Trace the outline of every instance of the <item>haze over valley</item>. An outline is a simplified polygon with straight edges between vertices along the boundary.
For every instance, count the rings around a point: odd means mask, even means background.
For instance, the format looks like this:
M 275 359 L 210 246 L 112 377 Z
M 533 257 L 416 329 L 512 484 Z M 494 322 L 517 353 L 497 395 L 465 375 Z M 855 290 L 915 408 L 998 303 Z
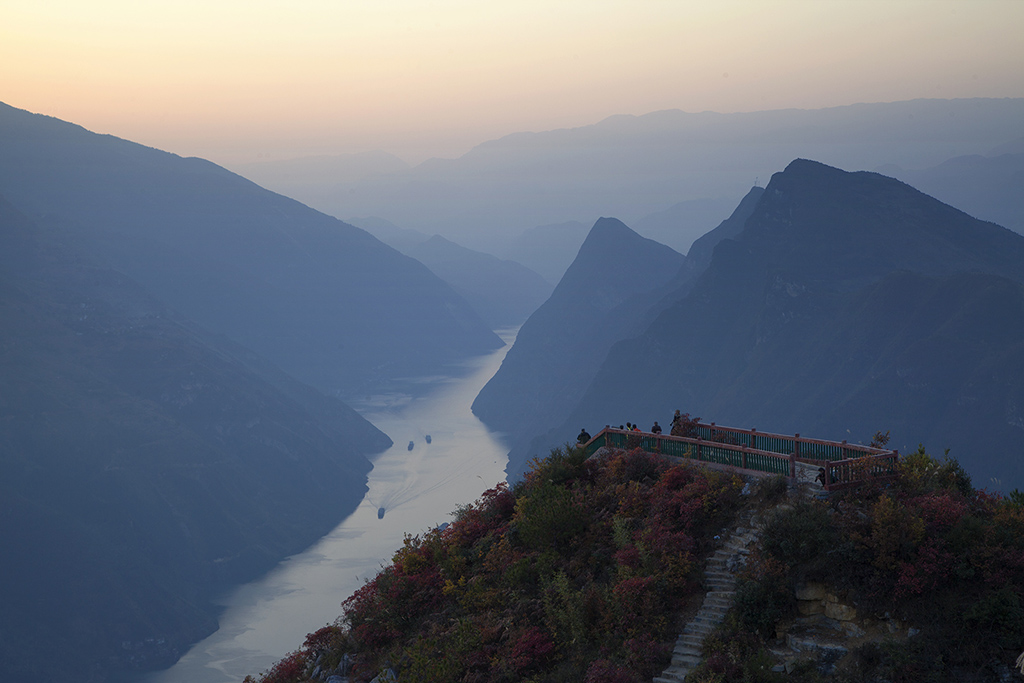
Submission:
M 976 487 L 1016 501 L 1024 481 L 1024 55 L 1018 36 L 1024 6 L 1013 1 L 869 3 L 626 3 L 475 6 L 464 2 L 195 4 L 57 3 L 51 11 L 15 0 L 0 25 L 0 369 L 0 680 L 228 683 L 286 655 L 326 618 L 412 534 L 424 534 L 458 516 L 504 475 L 514 496 L 533 460 L 611 424 L 668 425 L 675 410 L 722 425 L 866 444 L 887 431 L 890 448 L 953 457 Z

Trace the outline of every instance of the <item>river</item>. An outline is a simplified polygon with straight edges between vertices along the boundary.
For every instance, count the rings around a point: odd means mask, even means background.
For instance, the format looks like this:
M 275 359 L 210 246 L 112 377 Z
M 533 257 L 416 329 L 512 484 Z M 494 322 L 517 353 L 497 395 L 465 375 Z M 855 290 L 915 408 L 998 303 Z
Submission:
M 458 506 L 473 502 L 482 492 L 504 479 L 507 447 L 470 413 L 470 405 L 484 384 L 494 375 L 514 339 L 515 330 L 500 333 L 507 346 L 495 353 L 469 361 L 456 378 L 430 378 L 423 381 L 433 387 L 416 398 L 405 395 L 374 396 L 354 408 L 390 437 L 396 445 L 374 459 L 368 482 L 369 491 L 356 511 L 307 551 L 284 560 L 264 578 L 231 591 L 220 602 L 225 608 L 218 631 L 194 646 L 171 669 L 145 676 L 144 683 L 238 683 L 248 674 L 259 674 L 287 653 L 301 646 L 306 634 L 334 621 L 340 613 L 340 603 L 377 572 L 401 545 L 405 533 L 418 533 L 451 520 L 451 514 Z

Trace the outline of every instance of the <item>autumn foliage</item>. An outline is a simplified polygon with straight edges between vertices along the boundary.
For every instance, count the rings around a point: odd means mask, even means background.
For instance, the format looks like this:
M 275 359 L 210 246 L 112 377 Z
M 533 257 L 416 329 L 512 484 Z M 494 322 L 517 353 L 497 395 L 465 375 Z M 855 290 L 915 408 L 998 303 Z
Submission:
M 1024 643 L 1024 510 L 1018 497 L 1005 498 L 975 489 L 957 461 L 932 458 L 922 448 L 901 460 L 896 479 L 845 491 L 824 501 L 804 502 L 769 515 L 758 552 L 754 553 L 738 588 L 734 612 L 728 625 L 710 647 L 718 649 L 714 657 L 709 656 L 695 680 L 745 680 L 762 666 L 778 626 L 796 622 L 794 587 L 805 580 L 823 583 L 866 618 L 901 624 L 903 630 L 881 644 L 871 643 L 844 660 L 827 680 L 911 682 L 919 681 L 998 680 L 1010 670 Z M 814 668 L 805 679 L 792 673 L 786 681 L 825 680 Z M 763 673 L 757 680 L 775 680 Z
M 511 489 L 503 483 L 484 493 L 476 503 L 458 510 L 449 526 L 406 538 L 390 564 L 345 602 L 337 624 L 310 636 L 303 648 L 260 678 L 265 683 L 290 683 L 309 679 L 317 663 L 334 667 L 344 654 L 352 661 L 351 680 L 368 681 L 385 669 L 393 669 L 399 681 L 501 682 L 578 680 L 605 683 L 649 680 L 666 666 L 671 645 L 678 633 L 677 615 L 687 599 L 700 589 L 702 558 L 710 550 L 709 541 L 727 523 L 737 507 L 742 483 L 737 478 L 682 465 L 638 451 L 615 453 L 601 460 L 585 460 L 578 449 L 555 450 L 547 460 L 536 461 L 524 480 Z

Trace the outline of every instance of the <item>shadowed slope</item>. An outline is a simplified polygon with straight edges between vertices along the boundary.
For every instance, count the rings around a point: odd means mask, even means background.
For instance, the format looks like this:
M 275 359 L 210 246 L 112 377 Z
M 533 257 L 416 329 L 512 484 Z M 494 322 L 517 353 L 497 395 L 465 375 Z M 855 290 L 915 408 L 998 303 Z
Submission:
M 39 223 L 44 239 L 74 248 L 133 277 L 162 300 L 214 332 L 222 333 L 263 355 L 297 377 L 324 390 L 348 396 L 364 392 L 367 386 L 397 377 L 435 372 L 445 363 L 500 347 L 500 341 L 457 294 L 419 263 L 379 242 L 366 232 L 263 189 L 207 161 L 179 157 L 108 136 L 96 135 L 74 125 L 0 105 L 0 193 Z
M 742 234 L 717 246 L 710 266 L 687 297 L 663 312 L 642 336 L 616 345 L 563 431 L 580 424 L 604 424 L 626 413 L 667 418 L 675 407 L 724 423 L 809 435 L 848 433 L 853 441 L 868 439 L 877 430 L 893 429 L 893 445 L 903 450 L 924 441 L 937 449 L 949 446 L 975 476 L 1001 478 L 1003 488 L 1024 485 L 1020 434 L 1024 401 L 1024 293 L 1024 238 L 1003 228 L 974 219 L 895 180 L 871 173 L 849 173 L 799 159 L 773 178 Z
M 678 271 L 684 257 L 669 248 L 641 237 L 615 218 L 603 218 L 596 222 L 574 261 L 549 299 L 525 322 L 497 374 L 483 389 L 473 404 L 473 412 L 491 428 L 509 434 L 514 444 L 556 424 L 559 416 L 566 414 L 593 376 L 612 343 L 629 334 L 651 302 L 643 300 L 646 295 L 671 280 Z M 522 463 L 510 461 L 509 474 L 518 474 Z

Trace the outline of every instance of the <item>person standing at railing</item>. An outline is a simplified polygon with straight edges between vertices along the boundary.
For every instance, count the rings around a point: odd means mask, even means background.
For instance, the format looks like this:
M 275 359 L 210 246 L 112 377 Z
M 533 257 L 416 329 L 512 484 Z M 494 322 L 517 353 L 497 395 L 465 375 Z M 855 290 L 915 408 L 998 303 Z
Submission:
M 681 422 L 682 422 L 682 418 L 679 410 L 677 409 L 674 414 L 670 427 L 670 431 L 671 435 L 676 436 L 681 436 L 683 428 Z
M 585 428 L 581 428 L 581 431 L 577 438 L 578 445 L 583 445 L 587 443 L 592 439 L 591 435 L 587 432 Z
M 633 450 L 641 447 L 641 438 L 639 434 L 640 430 L 637 424 L 627 422 L 627 430 L 629 434 L 627 437 L 627 450 Z
M 655 421 L 651 429 L 651 433 L 659 435 L 662 433 L 662 429 L 657 421 Z

